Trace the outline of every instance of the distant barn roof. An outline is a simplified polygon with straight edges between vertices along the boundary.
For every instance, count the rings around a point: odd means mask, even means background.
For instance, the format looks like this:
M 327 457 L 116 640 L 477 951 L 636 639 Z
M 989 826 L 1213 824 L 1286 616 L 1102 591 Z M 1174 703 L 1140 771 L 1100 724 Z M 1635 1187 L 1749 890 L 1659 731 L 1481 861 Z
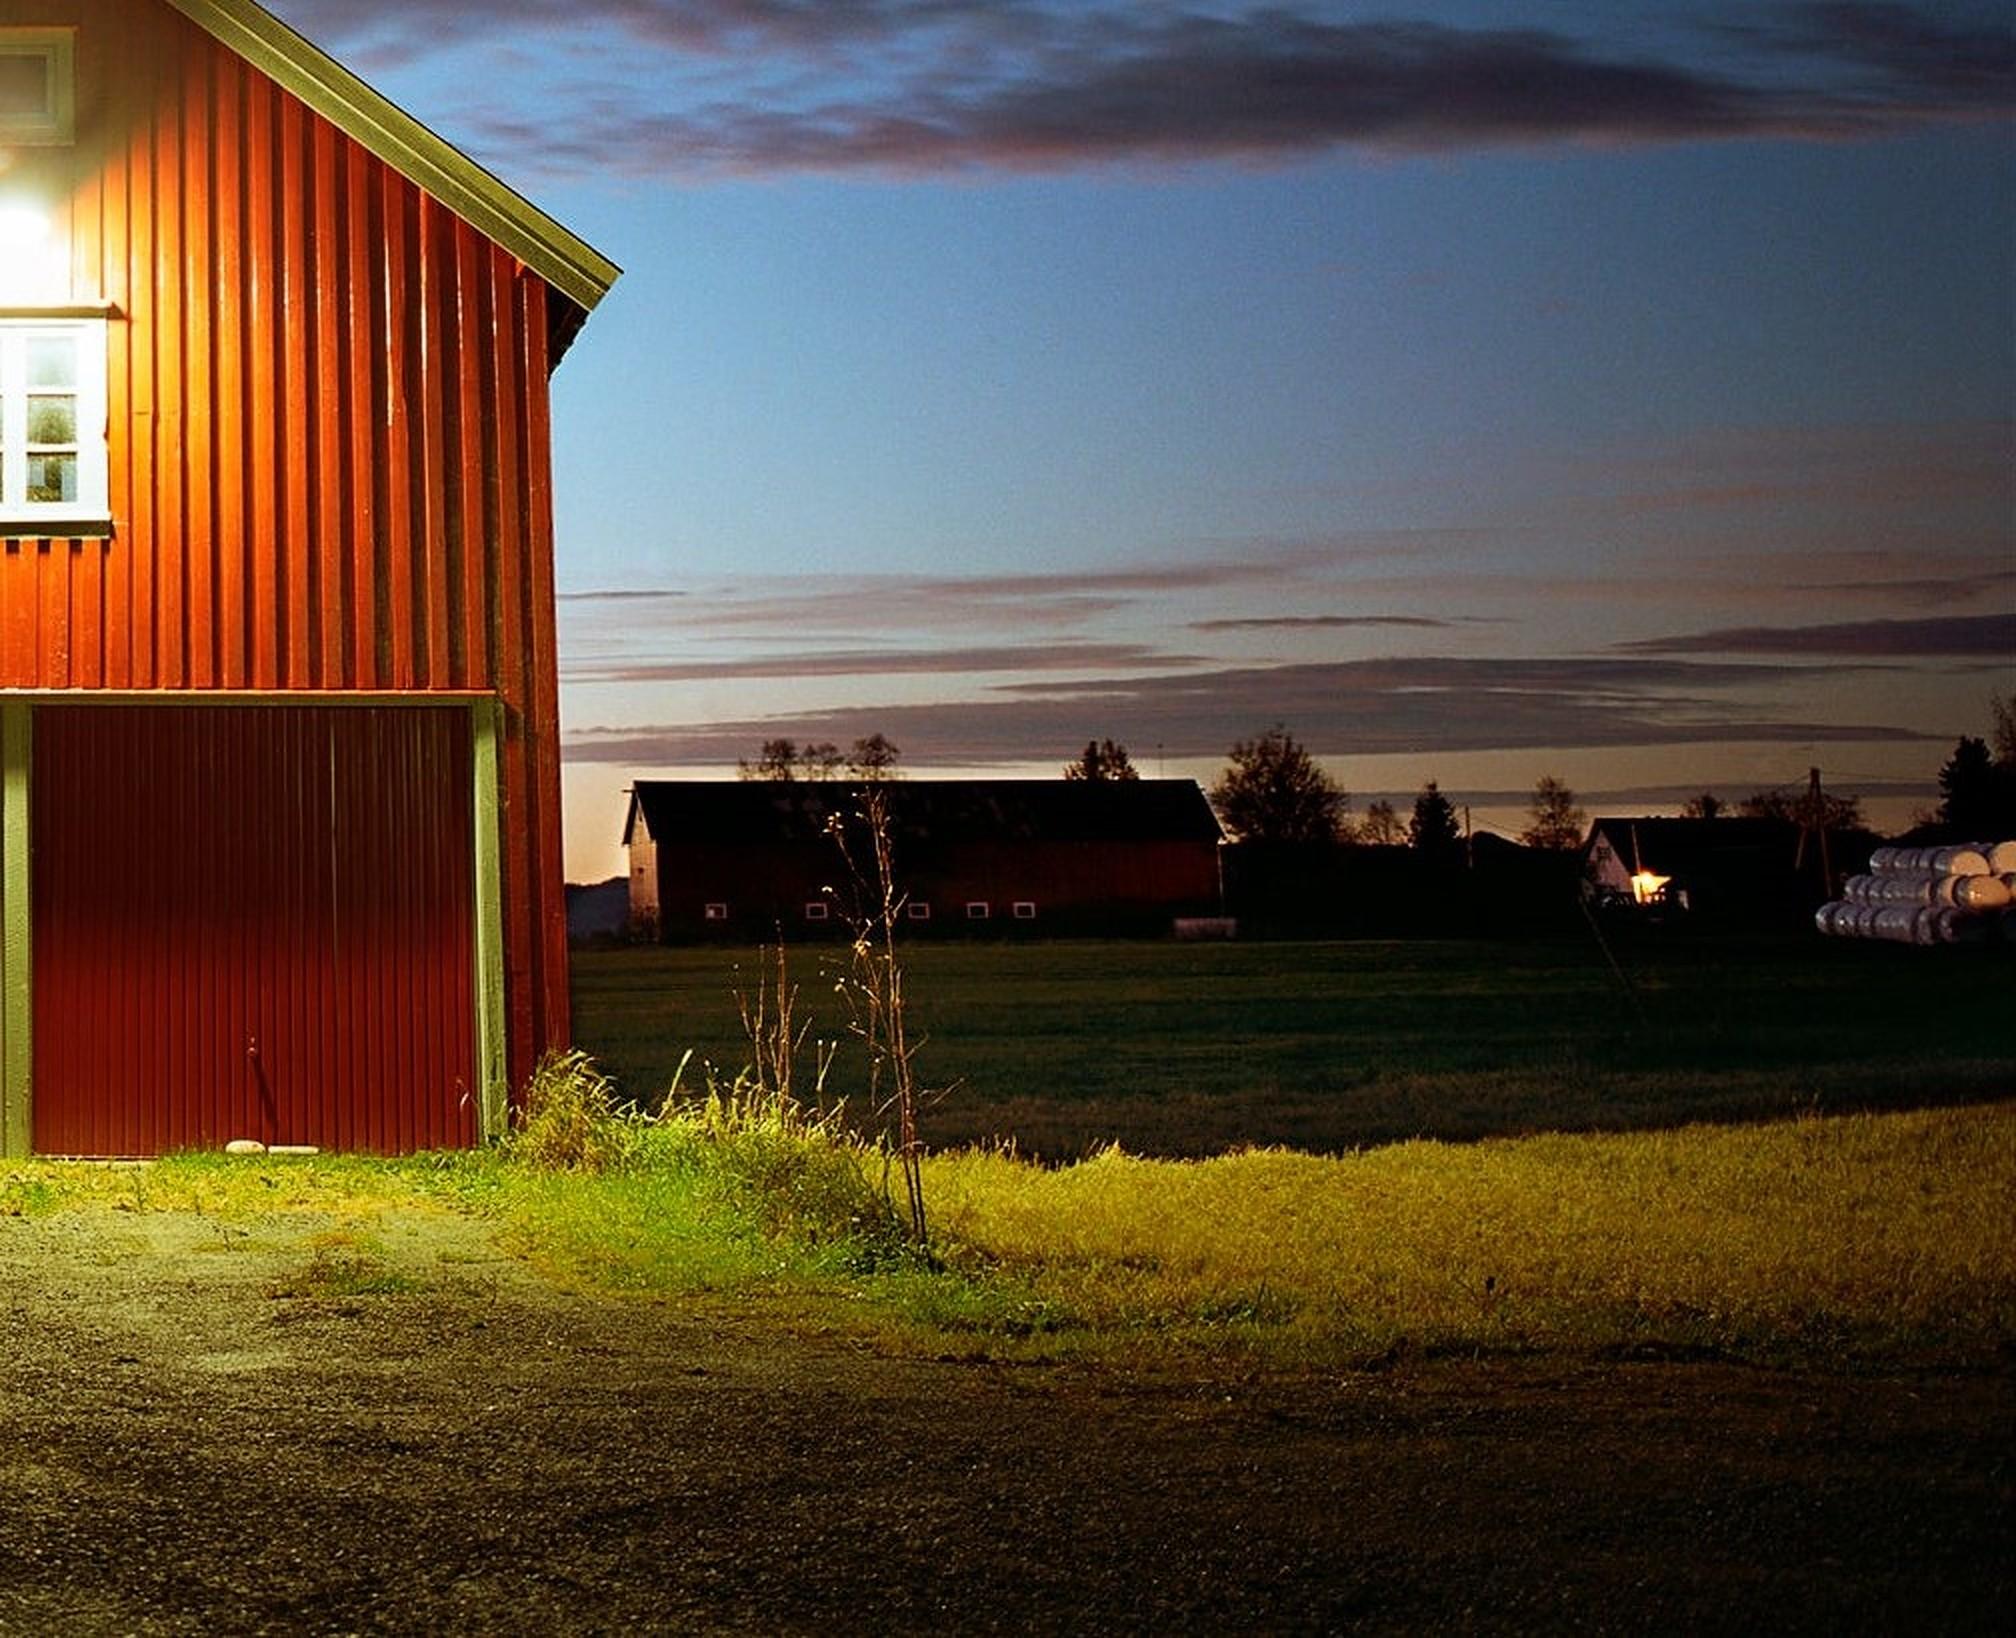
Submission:
M 560 326 L 562 344 L 618 278 L 621 269 L 469 157 L 418 122 L 253 0 L 168 0 L 176 9 L 529 267 L 579 310 L 573 323 Z
M 885 783 L 892 825 L 903 837 L 939 844 L 976 842 L 1219 841 L 1223 833 L 1195 781 L 941 780 L 904 779 Z M 627 845 L 636 812 L 642 808 L 651 837 L 657 842 L 777 844 L 813 841 L 825 836 L 828 816 L 857 811 L 860 786 L 846 781 L 639 781 L 622 837 Z

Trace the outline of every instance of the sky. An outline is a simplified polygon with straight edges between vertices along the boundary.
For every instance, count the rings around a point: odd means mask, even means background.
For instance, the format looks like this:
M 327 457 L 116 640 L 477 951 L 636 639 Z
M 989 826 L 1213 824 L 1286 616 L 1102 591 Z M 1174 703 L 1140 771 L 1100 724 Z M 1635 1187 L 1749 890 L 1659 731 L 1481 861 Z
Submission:
M 1591 811 L 1672 812 L 1688 794 L 1803 786 L 1810 766 L 1890 826 L 1936 801 L 1936 769 L 2016 683 L 2016 36 L 2005 4 L 1675 0 L 1671 4 L 1058 0 L 267 0 L 274 11 L 626 268 L 554 377 L 564 774 L 570 880 L 617 873 L 624 790 L 636 777 L 725 777 L 765 739 L 893 738 L 913 775 L 1051 776 L 1091 737 L 1120 739 L 1145 773 L 1213 778 L 1232 743 L 1282 722 L 1363 805 L 1436 780 L 1486 828 L 1515 833 L 1540 775 L 1565 777 Z

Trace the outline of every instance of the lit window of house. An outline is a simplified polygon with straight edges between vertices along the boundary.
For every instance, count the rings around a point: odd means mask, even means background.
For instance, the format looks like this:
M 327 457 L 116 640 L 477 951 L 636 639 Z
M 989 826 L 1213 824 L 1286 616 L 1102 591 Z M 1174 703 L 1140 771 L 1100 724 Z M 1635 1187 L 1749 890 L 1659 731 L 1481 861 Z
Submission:
M 101 320 L 10 320 L 0 320 L 0 526 L 12 533 L 61 534 L 105 531 L 109 526 L 105 388 L 106 372 L 105 322 Z

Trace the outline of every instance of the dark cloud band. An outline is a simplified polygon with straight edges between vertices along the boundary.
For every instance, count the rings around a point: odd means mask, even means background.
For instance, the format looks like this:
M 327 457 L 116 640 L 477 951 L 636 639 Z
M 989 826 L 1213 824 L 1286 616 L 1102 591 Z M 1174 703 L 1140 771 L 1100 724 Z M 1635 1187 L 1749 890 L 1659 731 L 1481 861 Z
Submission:
M 585 0 L 564 7 L 514 0 L 473 8 L 464 0 L 294 0 L 283 8 L 311 32 L 358 43 L 386 64 L 476 36 L 566 32 L 575 53 L 608 39 L 612 68 L 561 124 L 497 114 L 494 102 L 467 109 L 460 135 L 497 156 L 550 172 L 624 169 L 660 177 L 865 170 L 905 174 L 987 169 L 1059 170 L 1106 163 L 1275 162 L 1347 147 L 1402 153 L 1542 142 L 1650 143 L 1760 135 L 1835 140 L 1937 119 L 2006 117 L 2016 103 L 2016 33 L 2003 24 L 1954 25 L 1920 8 L 1888 3 L 1747 8 L 1720 36 L 1746 54 L 1738 71 L 1716 56 L 1662 60 L 1541 30 L 1469 29 L 1434 21 L 1344 21 L 1324 5 L 1212 12 L 1097 3 L 1066 7 L 992 0 Z M 712 75 L 707 93 L 641 92 L 629 71 L 638 47 Z
M 1871 658 L 2001 658 L 2016 667 L 2016 614 L 1879 620 L 1800 626 L 1767 626 L 1731 628 L 1618 644 L 1618 652 L 1650 655 L 1741 654 L 1853 656 Z
M 1048 680 L 1001 687 L 980 700 L 862 708 L 686 725 L 585 730 L 570 737 L 564 751 L 569 760 L 645 767 L 722 764 L 777 733 L 845 742 L 868 732 L 889 733 L 916 765 L 1026 762 L 1064 753 L 1090 736 L 1112 735 L 1135 747 L 1160 746 L 1171 756 L 1214 755 L 1269 722 L 1283 719 L 1316 753 L 1331 756 L 1663 745 L 1710 741 L 1788 743 L 1915 741 L 1926 736 L 1886 724 L 1818 723 L 1764 714 L 1735 696 L 1785 680 L 1787 669 L 1775 665 L 1619 659 L 1586 660 L 1390 660 L 1228 670 L 1082 681 Z

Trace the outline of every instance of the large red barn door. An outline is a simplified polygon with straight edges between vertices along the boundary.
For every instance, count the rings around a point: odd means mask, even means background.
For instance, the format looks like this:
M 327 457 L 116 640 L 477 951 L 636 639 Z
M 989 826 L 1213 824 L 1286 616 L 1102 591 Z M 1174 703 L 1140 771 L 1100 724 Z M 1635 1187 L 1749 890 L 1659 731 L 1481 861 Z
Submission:
M 475 1142 L 478 1125 L 474 1044 L 470 714 L 456 708 L 62 704 L 35 710 L 32 743 L 33 1141 L 38 1153 L 143 1155 L 240 1139 L 388 1152 Z

